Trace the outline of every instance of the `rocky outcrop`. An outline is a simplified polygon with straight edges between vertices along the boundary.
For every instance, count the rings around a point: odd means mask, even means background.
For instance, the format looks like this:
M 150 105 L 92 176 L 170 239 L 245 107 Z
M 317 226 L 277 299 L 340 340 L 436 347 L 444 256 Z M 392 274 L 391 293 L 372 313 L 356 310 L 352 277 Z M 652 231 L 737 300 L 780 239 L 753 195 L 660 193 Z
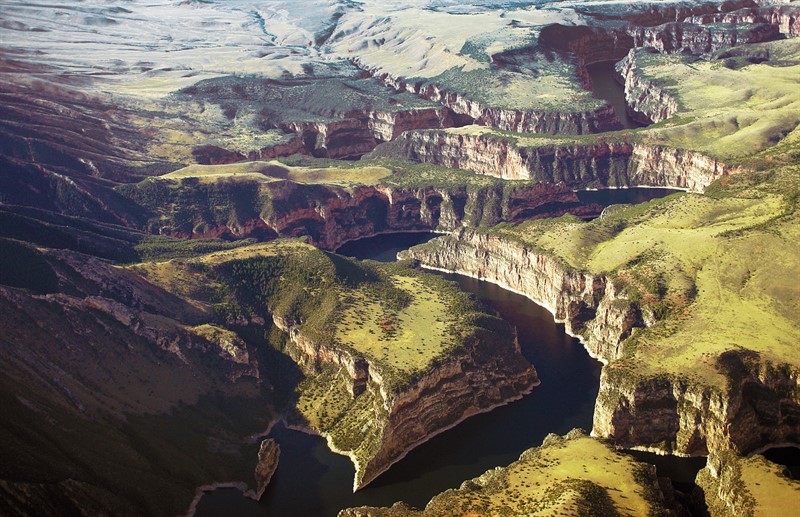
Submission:
M 563 143 L 544 144 L 528 148 L 520 146 L 514 139 L 478 133 L 435 131 L 407 132 L 392 144 L 396 152 L 414 160 L 455 168 L 469 169 L 477 173 L 507 179 L 528 179 L 550 184 L 562 183 L 574 189 L 589 185 L 624 186 L 645 185 L 681 188 L 693 191 L 700 191 L 720 177 L 734 173 L 737 169 L 696 152 L 640 143 L 618 142 L 600 142 L 591 144 Z
M 735 21 L 713 26 L 708 26 L 694 23 L 672 22 L 655 27 L 638 27 L 630 29 L 635 47 L 647 47 L 663 53 L 686 53 L 694 55 L 708 55 L 720 50 L 740 45 L 773 41 L 784 37 L 778 24 L 766 23 L 757 23 L 752 25 L 740 26 Z
M 347 241 L 384 232 L 419 231 L 449 231 L 465 226 L 493 225 L 503 221 L 515 222 L 532 218 L 558 216 L 571 212 L 579 215 L 596 213 L 597 206 L 582 205 L 572 190 L 563 185 L 522 185 L 507 187 L 499 183 L 487 186 L 404 186 L 382 185 L 347 188 L 330 185 L 305 185 L 286 180 L 268 183 L 250 182 L 221 182 L 208 185 L 184 180 L 178 189 L 169 181 L 147 182 L 126 191 L 131 197 L 159 214 L 152 219 L 149 228 L 150 232 L 183 237 L 201 237 L 218 236 L 230 238 L 253 237 L 264 240 L 278 237 L 309 236 L 316 245 L 325 249 L 334 250 Z M 228 208 L 220 210 L 220 199 L 227 200 Z
M 698 14 L 688 17 L 686 21 L 697 24 L 725 23 L 730 24 L 767 24 L 775 27 L 784 35 L 788 37 L 800 36 L 800 7 L 792 5 L 766 5 L 759 7 L 748 7 L 728 12 Z
M 800 370 L 784 364 L 775 364 L 749 352 L 728 351 L 717 360 L 717 368 L 727 379 L 726 389 L 719 389 L 679 377 L 657 377 L 637 376 L 623 365 L 610 365 L 604 369 L 594 417 L 594 434 L 611 438 L 622 446 L 651 448 L 659 451 L 685 455 L 704 455 L 710 452 L 731 450 L 741 454 L 746 454 L 770 444 L 800 441 Z
M 517 341 L 497 346 L 475 335 L 464 337 L 464 344 L 447 357 L 437 360 L 435 366 L 414 376 L 407 384 L 393 386 L 386 380 L 391 374 L 380 365 L 350 350 L 317 343 L 306 337 L 295 323 L 273 316 L 276 325 L 288 334 L 291 344 L 285 351 L 309 373 L 318 371 L 326 364 L 338 364 L 347 375 L 353 397 L 366 396 L 380 405 L 369 416 L 367 436 L 352 448 L 342 445 L 342 439 L 334 433 L 315 429 L 327 438 L 330 449 L 351 457 L 356 469 L 354 491 L 364 487 L 417 446 L 433 436 L 453 427 L 465 419 L 517 399 L 530 392 L 539 382 L 536 371 L 522 355 Z M 376 442 L 375 446 L 365 455 L 361 450 L 363 442 Z
M 638 327 L 645 327 L 652 323 L 606 277 L 576 271 L 549 255 L 501 237 L 469 230 L 402 252 L 402 257 L 417 260 L 425 267 L 455 272 L 487 280 L 526 296 L 550 310 L 558 320 L 564 321 L 567 332 L 580 338 L 590 354 L 609 364 L 603 368 L 595 411 L 593 434 L 611 439 L 620 446 L 647 448 L 673 454 L 692 455 L 725 450 L 747 453 L 769 444 L 800 441 L 800 370 L 787 365 L 771 363 L 750 352 L 728 351 L 718 359 L 717 368 L 727 381 L 727 388 L 721 389 L 678 376 L 636 374 L 625 358 L 624 341 Z
M 245 160 L 265 160 L 297 154 L 303 154 L 321 158 L 342 159 L 353 159 L 372 151 L 379 143 L 391 141 L 404 131 L 415 129 L 430 129 L 455 127 L 470 123 L 471 119 L 456 114 L 443 106 L 402 111 L 358 111 L 336 114 L 334 119 L 323 118 L 318 120 L 284 121 L 267 124 L 264 129 L 279 129 L 287 134 L 285 141 L 257 149 L 241 152 L 208 145 L 193 148 L 192 153 L 197 163 L 209 165 L 225 164 Z
M 750 517 L 762 515 L 784 515 L 792 512 L 786 506 L 789 501 L 795 501 L 800 487 L 800 482 L 787 478 L 781 466 L 770 462 L 758 455 L 748 458 L 742 458 L 731 452 L 722 452 L 709 455 L 707 466 L 698 473 L 696 482 L 704 496 L 710 515 L 714 517 L 736 517 L 741 516 Z
M 476 124 L 503 130 L 517 132 L 559 134 L 584 134 L 608 131 L 620 128 L 612 107 L 604 105 L 590 111 L 570 112 L 566 111 L 526 110 L 494 107 L 486 105 L 477 100 L 469 98 L 460 93 L 443 89 L 440 85 L 424 81 L 411 82 L 376 70 L 369 70 L 373 75 L 383 82 L 399 91 L 411 92 L 425 99 L 440 103 L 458 114 L 469 118 Z
M 260 500 L 263 494 L 270 482 L 277 468 L 280 456 L 280 446 L 272 439 L 267 439 L 262 441 L 259 449 L 258 458 L 254 473 L 255 481 L 255 488 L 251 494 L 244 494 L 250 496 L 256 500 Z
M 624 89 L 626 102 L 630 116 L 640 121 L 648 123 L 656 123 L 669 118 L 676 114 L 679 109 L 678 101 L 664 90 L 638 73 L 635 50 L 631 50 L 627 56 L 615 66 L 624 81 Z
M 354 158 L 370 152 L 381 142 L 391 141 L 404 131 L 415 129 L 429 129 L 453 127 L 469 122 L 443 107 L 392 112 L 366 111 L 345 113 L 333 121 L 323 122 L 314 121 L 288 122 L 277 124 L 279 129 L 289 132 L 297 133 L 302 144 L 302 150 L 296 150 L 297 144 L 290 145 L 284 144 L 274 147 L 267 147 L 256 153 L 251 153 L 252 159 L 266 159 L 301 152 L 317 157 L 340 159 Z
M 419 261 L 424 267 L 457 273 L 486 280 L 528 297 L 549 310 L 557 320 L 564 322 L 568 333 L 581 339 L 591 355 L 606 363 L 622 356 L 621 342 L 631 334 L 633 327 L 643 327 L 645 323 L 635 307 L 618 293 L 612 282 L 607 277 L 575 271 L 562 262 L 544 253 L 539 253 L 519 243 L 481 232 L 465 229 L 446 237 L 439 238 L 434 245 L 418 246 L 401 253 L 401 258 Z

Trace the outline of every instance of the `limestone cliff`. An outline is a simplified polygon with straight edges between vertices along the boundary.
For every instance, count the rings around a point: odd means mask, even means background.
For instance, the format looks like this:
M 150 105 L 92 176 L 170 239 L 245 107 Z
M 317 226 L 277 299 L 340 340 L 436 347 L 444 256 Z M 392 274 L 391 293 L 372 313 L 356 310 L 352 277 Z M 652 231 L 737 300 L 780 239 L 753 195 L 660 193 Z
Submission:
M 449 91 L 434 83 L 425 81 L 410 81 L 375 70 L 368 70 L 378 79 L 399 91 L 409 92 L 442 105 L 478 124 L 506 131 L 557 134 L 582 134 L 602 132 L 621 128 L 612 107 L 604 105 L 590 111 L 576 112 L 564 111 L 560 112 L 541 110 L 522 110 L 487 106 L 477 100 L 469 98 L 457 92 Z
M 613 141 L 588 144 L 561 142 L 537 142 L 535 147 L 525 147 L 524 139 L 519 141 L 477 131 L 455 130 L 451 131 L 417 131 L 405 133 L 391 144 L 395 152 L 414 160 L 455 168 L 471 169 L 475 172 L 505 179 L 528 179 L 551 184 L 563 183 L 574 188 L 589 185 L 626 186 L 647 185 L 680 188 L 699 192 L 716 179 L 738 170 L 719 161 L 696 152 L 642 143 Z
M 356 157 L 370 152 L 381 142 L 391 141 L 404 131 L 415 129 L 452 127 L 459 124 L 462 119 L 445 107 L 432 107 L 401 111 L 356 111 L 343 114 L 340 119 L 332 121 L 290 121 L 278 124 L 279 129 L 298 134 L 303 147 L 297 151 L 292 145 L 287 149 L 283 147 L 268 147 L 249 154 L 250 159 L 263 159 L 294 154 L 287 151 L 302 152 L 316 157 L 337 158 Z
M 527 248 L 523 245 L 482 232 L 464 229 L 448 236 L 437 239 L 434 244 L 417 246 L 401 253 L 399 258 L 417 260 L 425 267 L 458 273 L 489 281 L 530 298 L 549 310 L 558 321 L 563 321 L 569 334 L 580 337 L 590 354 L 604 362 L 609 362 L 622 356 L 621 342 L 631 334 L 633 327 L 642 327 L 645 323 L 637 308 L 617 292 L 613 284 L 607 277 L 575 271 L 550 255 Z
M 800 441 L 797 413 L 800 406 L 800 370 L 787 364 L 775 364 L 752 353 L 727 352 L 717 360 L 719 371 L 727 376 L 727 388 L 719 389 L 691 380 L 687 377 L 636 375 L 624 362 L 606 366 L 601 375 L 600 389 L 594 415 L 594 434 L 611 438 L 622 446 L 647 448 L 683 455 L 703 455 L 711 452 L 731 450 L 741 454 L 746 454 L 770 444 Z
M 643 447 L 676 454 L 706 454 L 710 451 L 733 450 L 744 454 L 769 444 L 800 441 L 800 421 L 797 417 L 800 406 L 800 369 L 768 360 L 753 352 L 726 351 L 717 359 L 716 368 L 726 379 L 726 388 L 720 388 L 679 375 L 651 375 L 637 363 L 631 363 L 625 340 L 635 332 L 654 323 L 653 315 L 646 313 L 607 277 L 577 271 L 550 255 L 515 241 L 485 232 L 463 230 L 450 236 L 440 238 L 402 253 L 400 257 L 416 260 L 426 267 L 456 272 L 487 280 L 529 297 L 550 310 L 557 319 L 565 322 L 567 332 L 580 337 L 590 354 L 608 363 L 603 369 L 595 412 L 593 434 L 608 437 L 623 447 Z
M 633 37 L 635 47 L 647 47 L 663 53 L 686 53 L 696 55 L 707 55 L 733 46 L 771 41 L 784 38 L 778 23 L 772 23 L 744 24 L 740 27 L 735 21 L 717 25 L 707 26 L 691 23 L 672 22 L 655 27 L 639 27 L 629 30 Z
M 787 477 L 780 466 L 772 463 L 757 455 L 749 458 L 741 458 L 730 452 L 710 454 L 707 466 L 698 473 L 697 482 L 702 491 L 710 513 L 714 517 L 721 517 L 771 515 L 786 515 L 792 513 L 791 507 L 796 504 L 800 483 Z
M 484 186 L 457 185 L 439 186 L 366 185 L 349 188 L 333 185 L 308 185 L 286 180 L 268 182 L 242 181 L 199 184 L 195 181 L 185 180 L 177 184 L 171 181 L 147 181 L 125 191 L 130 197 L 155 212 L 147 228 L 153 233 L 183 237 L 271 238 L 309 236 L 316 245 L 325 249 L 334 250 L 346 241 L 385 232 L 416 231 L 449 231 L 465 226 L 492 225 L 504 221 L 520 221 L 531 218 L 560 216 L 567 212 L 579 214 L 596 212 L 598 207 L 582 206 L 572 190 L 563 185 L 522 185 L 506 186 L 500 183 Z
M 356 468 L 354 491 L 364 487 L 418 445 L 473 415 L 484 412 L 514 400 L 531 391 L 539 382 L 535 369 L 522 357 L 518 344 L 494 345 L 476 336 L 467 336 L 465 345 L 400 387 L 392 387 L 387 381 L 388 373 L 383 365 L 351 351 L 315 342 L 303 335 L 299 327 L 277 316 L 273 316 L 276 325 L 287 332 L 292 345 L 284 350 L 310 374 L 316 375 L 332 364 L 342 373 L 348 384 L 347 389 L 355 402 L 341 421 L 356 420 L 361 429 L 342 429 L 341 422 L 331 429 L 313 429 L 325 436 L 331 449 L 350 457 Z M 356 413 L 363 404 L 374 406 L 369 416 L 361 418 Z
M 723 23 L 738 24 L 769 24 L 776 27 L 782 34 L 788 37 L 795 37 L 800 35 L 800 8 L 793 5 L 769 5 L 770 2 L 761 2 L 767 5 L 757 6 L 750 6 L 727 12 L 696 14 L 686 19 L 691 23 L 704 24 Z
M 644 122 L 656 123 L 669 118 L 676 114 L 679 109 L 677 100 L 654 83 L 643 77 L 638 73 L 636 59 L 636 52 L 632 49 L 624 59 L 616 65 L 616 69 L 624 79 L 624 90 L 629 112 L 633 117 Z

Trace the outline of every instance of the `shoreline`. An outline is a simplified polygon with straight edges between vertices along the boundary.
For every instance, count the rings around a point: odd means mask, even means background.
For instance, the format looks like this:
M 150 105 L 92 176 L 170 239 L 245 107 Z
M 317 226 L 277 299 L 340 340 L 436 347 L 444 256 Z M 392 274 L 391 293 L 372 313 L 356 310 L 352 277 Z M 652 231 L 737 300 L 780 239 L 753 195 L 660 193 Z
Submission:
M 661 189 L 674 190 L 678 192 L 692 193 L 693 191 L 686 187 L 661 186 L 657 185 L 629 185 L 627 186 L 607 186 L 600 188 L 592 188 L 574 189 L 571 191 L 575 193 L 582 192 L 593 192 L 607 190 L 624 190 L 637 188 L 646 189 Z
M 471 417 L 489 412 L 517 401 L 532 393 L 541 383 L 537 376 L 537 381 L 528 388 L 514 396 L 492 405 L 462 416 L 454 422 L 427 435 L 423 438 L 405 447 L 400 455 L 368 479 L 357 486 L 354 476 L 353 487 L 353 493 L 366 487 L 396 464 L 406 457 L 410 452 L 439 435 L 454 428 Z M 306 426 L 290 424 L 283 418 L 282 423 L 288 429 L 309 435 L 324 438 L 328 449 L 332 452 L 349 458 L 357 473 L 360 464 L 351 452 L 339 450 L 333 443 L 329 434 Z
M 524 297 L 530 300 L 541 307 L 545 308 L 553 317 L 556 324 L 565 324 L 566 320 L 562 320 L 556 317 L 554 308 L 547 305 L 532 297 L 501 282 L 492 280 L 467 272 L 460 270 L 453 270 L 431 266 L 425 264 L 420 261 L 420 266 L 425 269 L 451 274 L 457 274 L 478 280 L 487 282 Z M 583 338 L 570 332 L 566 325 L 565 326 L 565 333 L 571 337 L 578 340 L 591 358 L 599 362 L 604 366 L 608 364 L 608 361 L 592 352 L 587 345 Z
M 537 381 L 527 389 L 514 396 L 492 405 L 478 410 L 470 414 L 464 415 L 454 422 L 429 434 L 424 438 L 416 442 L 405 448 L 401 454 L 384 468 L 379 471 L 366 482 L 362 482 L 361 486 L 356 487 L 354 482 L 354 493 L 359 490 L 366 487 L 373 481 L 386 472 L 394 465 L 406 457 L 411 452 L 418 447 L 429 441 L 436 436 L 454 428 L 468 419 L 474 416 L 491 412 L 495 409 L 508 405 L 519 400 L 533 392 L 533 390 L 541 384 L 537 374 Z

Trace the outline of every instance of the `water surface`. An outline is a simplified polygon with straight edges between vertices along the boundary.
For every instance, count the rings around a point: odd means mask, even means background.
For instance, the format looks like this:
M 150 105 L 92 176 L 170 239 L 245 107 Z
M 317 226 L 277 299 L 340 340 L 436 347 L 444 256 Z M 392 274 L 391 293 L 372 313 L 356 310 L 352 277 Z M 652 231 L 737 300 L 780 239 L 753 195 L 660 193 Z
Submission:
M 575 191 L 580 202 L 585 205 L 594 204 L 600 205 L 604 208 L 615 204 L 639 204 L 683 191 L 679 189 L 660 187 L 631 187 L 629 188 L 610 188 L 595 190 L 585 190 Z
M 388 506 L 400 500 L 421 508 L 433 496 L 497 466 L 506 465 L 516 460 L 524 450 L 539 445 L 548 433 L 564 434 L 576 427 L 591 429 L 593 409 L 599 386 L 600 363 L 590 358 L 578 341 L 565 334 L 563 325 L 557 324 L 549 312 L 526 298 L 486 282 L 459 275 L 442 274 L 479 299 L 517 328 L 523 353 L 537 368 L 542 383 L 534 392 L 518 401 L 485 414 L 475 416 L 417 448 L 373 483 L 355 494 L 351 492 L 354 469 L 347 458 L 330 452 L 321 438 L 307 435 L 277 426 L 270 435 L 281 445 L 281 457 L 276 474 L 260 502 L 245 499 L 234 490 L 217 490 L 204 497 L 198 506 L 197 516 L 207 516 L 226 514 L 300 516 L 314 515 L 333 516 L 342 508 L 364 505 Z M 410 238 L 406 236 L 384 235 L 352 242 L 341 249 L 356 257 L 386 260 L 390 251 L 395 254 L 401 249 L 400 239 Z
M 426 242 L 441 234 L 430 232 L 409 232 L 407 233 L 395 233 L 385 234 L 349 241 L 336 250 L 336 253 L 346 256 L 361 259 L 359 260 L 369 259 L 381 262 L 394 262 L 398 252 Z
M 615 69 L 616 61 L 605 61 L 594 63 L 587 66 L 587 71 L 592 80 L 593 86 L 593 96 L 598 99 L 604 100 L 614 108 L 617 118 L 621 123 L 625 129 L 634 129 L 645 126 L 629 116 L 625 99 L 624 90 L 624 86 L 620 81 L 621 79 L 619 73 Z

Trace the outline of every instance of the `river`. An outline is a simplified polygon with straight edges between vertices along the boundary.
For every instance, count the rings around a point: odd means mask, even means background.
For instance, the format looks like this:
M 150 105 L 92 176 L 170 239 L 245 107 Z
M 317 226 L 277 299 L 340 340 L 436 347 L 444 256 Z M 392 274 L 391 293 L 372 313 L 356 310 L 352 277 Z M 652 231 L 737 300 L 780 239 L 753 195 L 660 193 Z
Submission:
M 493 309 L 517 328 L 523 353 L 537 368 L 542 384 L 531 394 L 518 401 L 485 414 L 475 416 L 417 448 L 369 486 L 354 494 L 351 490 L 354 471 L 349 459 L 329 452 L 323 439 L 277 426 L 270 435 L 281 445 L 281 459 L 274 478 L 260 502 L 245 499 L 236 489 L 216 490 L 203 497 L 198 505 L 196 516 L 211 516 L 234 512 L 238 515 L 336 515 L 341 508 L 364 505 L 391 505 L 400 499 L 414 506 L 424 506 L 432 496 L 497 466 L 505 465 L 517 459 L 521 452 L 540 443 L 549 432 L 563 434 L 576 427 L 591 429 L 593 408 L 599 385 L 600 363 L 590 358 L 578 341 L 565 334 L 563 325 L 555 323 L 551 313 L 528 299 L 486 282 L 459 275 L 444 275 Z M 398 251 L 432 238 L 433 234 L 384 235 L 352 242 L 339 251 L 361 259 L 392 260 Z

